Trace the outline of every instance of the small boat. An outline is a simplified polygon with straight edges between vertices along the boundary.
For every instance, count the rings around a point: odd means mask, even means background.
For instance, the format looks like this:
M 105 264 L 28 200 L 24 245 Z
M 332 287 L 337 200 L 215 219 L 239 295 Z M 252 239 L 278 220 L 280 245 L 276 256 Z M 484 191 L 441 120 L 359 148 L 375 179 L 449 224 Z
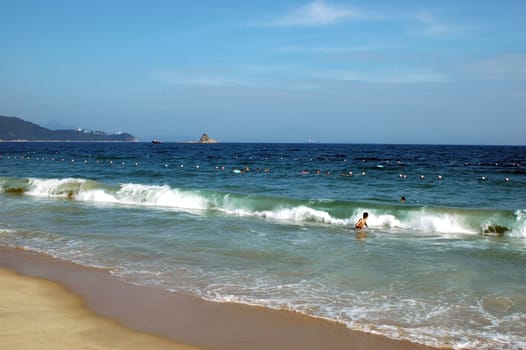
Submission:
M 156 140 L 152 140 L 152 144 L 160 144 L 161 142 L 162 141 Z

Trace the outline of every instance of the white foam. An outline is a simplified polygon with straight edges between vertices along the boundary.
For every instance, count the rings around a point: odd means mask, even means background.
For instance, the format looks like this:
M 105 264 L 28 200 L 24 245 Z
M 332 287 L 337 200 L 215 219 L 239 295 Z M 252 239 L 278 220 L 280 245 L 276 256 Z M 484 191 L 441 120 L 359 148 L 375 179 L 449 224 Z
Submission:
M 179 209 L 196 210 L 205 210 L 209 208 L 209 203 L 208 199 L 198 193 L 174 189 L 166 185 L 160 185 L 122 184 L 117 189 L 108 187 L 104 188 L 99 184 L 83 179 L 70 178 L 58 179 L 43 179 L 31 178 L 29 181 L 29 188 L 28 195 L 44 197 L 51 197 L 74 198 L 78 200 L 96 203 L 104 203 L 163 207 Z
M 300 206 L 289 208 L 285 208 L 269 211 L 260 211 L 255 213 L 255 215 L 276 220 L 283 221 L 306 222 L 315 222 L 329 224 L 344 224 L 344 220 L 334 218 L 328 213 L 324 211 L 311 208 L 307 206 Z
M 103 203 L 114 203 L 130 205 L 153 206 L 189 210 L 206 210 L 208 207 L 208 200 L 204 197 L 195 193 L 182 191 L 177 189 L 173 189 L 165 185 L 161 186 L 132 184 L 122 184 L 117 192 L 109 192 L 99 189 L 91 190 L 80 193 L 77 198 L 81 200 Z
M 97 190 L 92 190 L 80 192 L 76 197 L 78 200 L 99 203 L 118 203 L 117 197 L 116 199 L 115 196 L 105 192 L 104 190 L 100 189 L 95 189 Z
M 83 179 L 70 178 L 58 179 L 44 179 L 30 178 L 29 180 L 30 190 L 26 193 L 33 196 L 50 197 L 66 197 L 71 196 L 72 192 L 75 192 L 87 181 Z
M 370 212 L 373 215 L 369 215 L 368 220 L 368 226 L 373 227 L 401 228 L 404 226 L 399 219 L 395 216 L 391 214 L 383 214 L 375 213 L 374 211 Z M 356 222 L 361 215 L 358 213 L 356 216 Z
M 384 228 L 403 229 L 428 233 L 435 233 L 452 234 L 456 233 L 469 234 L 477 234 L 478 232 L 469 226 L 460 215 L 433 212 L 424 209 L 408 213 L 405 217 L 398 217 L 394 214 L 384 213 L 374 210 L 361 209 L 356 211 L 352 218 L 357 219 L 361 217 L 361 213 L 365 211 L 369 211 L 368 226 L 372 228 Z
M 514 214 L 516 219 L 517 225 L 512 231 L 510 235 L 519 237 L 526 238 L 526 209 L 521 209 L 523 210 L 517 210 Z
M 459 233 L 474 234 L 479 233 L 469 228 L 469 227 L 459 216 L 450 214 L 429 214 L 424 211 L 417 214 L 416 217 L 411 218 L 408 222 L 411 227 L 425 232 L 438 233 Z

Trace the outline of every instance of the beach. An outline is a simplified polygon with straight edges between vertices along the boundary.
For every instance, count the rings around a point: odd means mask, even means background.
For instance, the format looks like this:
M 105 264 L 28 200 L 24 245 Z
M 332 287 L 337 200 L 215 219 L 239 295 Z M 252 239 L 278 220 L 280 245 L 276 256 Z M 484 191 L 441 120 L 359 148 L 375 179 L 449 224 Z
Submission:
M 127 284 L 111 276 L 107 271 L 85 267 L 51 258 L 42 254 L 4 247 L 0 249 L 1 319 L 3 326 L 0 335 L 3 345 L 8 344 L 10 349 L 84 348 L 99 349 L 139 348 L 188 350 L 197 348 L 206 349 L 409 349 L 420 350 L 432 348 L 408 342 L 392 340 L 385 337 L 352 331 L 336 323 L 308 317 L 292 312 L 280 311 L 229 303 L 207 302 L 191 296 Z
M 83 300 L 58 284 L 41 279 L 19 275 L 13 271 L 5 269 L 0 269 L 0 318 L 2 325 L 0 332 L 1 346 L 10 349 L 129 349 L 136 348 L 184 350 L 196 350 L 197 348 L 181 345 L 167 339 L 137 331 L 133 331 L 112 320 L 98 316 L 85 306 Z

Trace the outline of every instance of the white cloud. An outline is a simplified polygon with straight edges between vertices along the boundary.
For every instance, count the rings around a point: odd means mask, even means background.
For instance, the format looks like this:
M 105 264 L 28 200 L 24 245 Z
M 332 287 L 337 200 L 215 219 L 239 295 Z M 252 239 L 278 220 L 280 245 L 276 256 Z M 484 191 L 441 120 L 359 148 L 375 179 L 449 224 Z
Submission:
M 282 52 L 299 53 L 309 53 L 332 54 L 341 54 L 354 53 L 358 54 L 376 51 L 387 46 L 381 46 L 363 45 L 365 46 L 346 47 L 342 46 L 338 47 L 324 46 L 316 46 L 312 47 L 304 46 L 291 46 L 281 47 L 274 50 Z
M 433 70 L 425 69 L 397 69 L 395 70 L 379 70 L 371 72 L 346 71 L 334 72 L 326 76 L 326 78 L 331 80 L 352 81 L 370 83 L 404 84 L 433 83 L 445 83 L 451 81 L 448 77 Z
M 329 24 L 344 20 L 362 18 L 365 16 L 358 11 L 347 7 L 327 4 L 321 0 L 315 0 L 315 1 L 306 5 L 302 6 L 283 16 L 277 18 L 266 23 L 267 25 L 282 26 L 316 26 Z
M 414 19 L 423 26 L 422 31 L 423 33 L 431 35 L 444 35 L 453 34 L 459 31 L 459 28 L 445 23 L 434 15 L 428 12 L 423 12 L 413 17 Z
M 228 72 L 220 70 L 215 71 L 204 68 L 201 72 L 197 69 L 161 70 L 153 73 L 153 79 L 173 85 L 180 86 L 205 87 L 221 87 L 266 88 L 282 90 L 312 90 L 323 89 L 325 85 L 340 82 L 355 82 L 385 84 L 443 83 L 451 81 L 448 77 L 432 69 L 378 69 L 367 72 L 346 70 L 334 71 L 312 71 L 307 74 L 296 71 L 290 67 L 278 69 L 274 67 L 244 66 L 240 66 L 231 68 Z
M 272 66 L 242 65 L 227 67 L 189 67 L 174 69 L 164 69 L 151 72 L 151 76 L 154 80 L 176 86 L 209 87 L 245 87 L 249 88 L 272 87 L 279 87 L 276 81 L 275 77 L 282 76 L 288 69 Z
M 200 68 L 196 67 L 191 69 L 167 70 L 159 70 L 152 73 L 152 77 L 156 80 L 174 85 L 189 86 L 209 86 L 213 87 L 222 86 L 232 86 L 243 85 L 243 82 L 236 77 L 222 69 L 212 69 L 208 67 L 204 67 Z

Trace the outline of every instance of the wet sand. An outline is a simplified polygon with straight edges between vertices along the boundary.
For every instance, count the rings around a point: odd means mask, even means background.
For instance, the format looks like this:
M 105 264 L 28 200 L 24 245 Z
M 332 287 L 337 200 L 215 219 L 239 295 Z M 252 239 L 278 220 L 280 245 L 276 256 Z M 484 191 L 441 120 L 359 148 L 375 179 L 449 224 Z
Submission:
M 0 266 L 37 279 L 19 276 L 7 271 L 2 271 L 0 289 L 0 323 L 11 324 L 9 317 L 17 317 L 18 325 L 10 330 L 0 329 L 0 338 L 3 343 L 11 344 L 10 348 L 78 348 L 79 343 L 88 348 L 101 349 L 113 339 L 117 342 L 105 348 L 156 348 L 190 349 L 180 343 L 204 349 L 241 349 L 245 350 L 288 349 L 316 350 L 321 349 L 430 350 L 434 348 L 366 333 L 353 331 L 338 323 L 307 317 L 297 313 L 231 303 L 220 303 L 210 302 L 194 297 L 152 288 L 131 285 L 111 276 L 107 270 L 86 267 L 54 259 L 42 254 L 15 249 L 0 247 Z M 40 330 L 38 325 L 48 323 L 44 321 L 35 323 L 43 312 L 39 304 L 46 304 L 51 318 L 55 320 L 64 318 L 67 325 L 73 320 L 81 324 L 73 328 L 59 326 Z M 28 287 L 26 293 L 12 292 L 16 283 L 31 284 L 37 295 Z M 42 346 L 32 335 L 44 336 L 54 340 L 54 345 Z M 57 347 L 63 340 L 71 336 L 78 343 L 66 343 Z M 138 337 L 134 343 L 118 343 L 132 337 Z M 56 293 L 60 298 L 52 298 Z M 20 294 L 15 298 L 13 294 Z M 22 310 L 16 308 L 22 306 Z

